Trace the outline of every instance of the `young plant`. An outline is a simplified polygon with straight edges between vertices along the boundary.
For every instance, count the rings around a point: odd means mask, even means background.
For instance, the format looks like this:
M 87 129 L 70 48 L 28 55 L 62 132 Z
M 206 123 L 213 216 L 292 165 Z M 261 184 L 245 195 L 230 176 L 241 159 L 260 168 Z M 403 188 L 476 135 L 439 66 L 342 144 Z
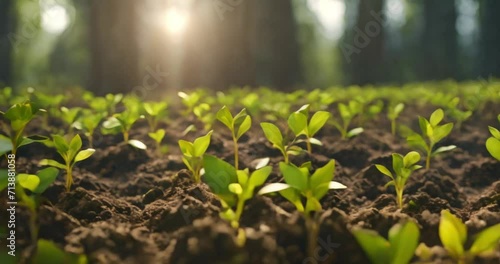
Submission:
M 215 118 L 214 114 L 210 111 L 211 109 L 210 105 L 206 103 L 202 103 L 202 104 L 195 106 L 193 110 L 194 115 L 195 115 L 200 122 L 204 124 L 204 130 L 206 131 L 210 130 L 215 120 Z
M 255 188 L 264 184 L 272 170 L 272 167 L 268 166 L 263 167 L 256 170 L 250 174 L 249 169 L 241 170 L 236 170 L 233 166 L 226 162 L 213 156 L 205 155 L 203 161 L 203 166 L 205 170 L 204 180 L 213 192 L 220 200 L 224 210 L 219 214 L 222 218 L 230 222 L 232 227 L 238 230 L 238 244 L 242 246 L 245 242 L 245 231 L 239 228 L 239 221 L 245 205 L 245 202 L 253 197 Z
M 404 223 L 400 223 L 395 225 L 389 230 L 388 239 L 386 239 L 373 230 L 355 228 L 351 231 L 359 244 L 360 244 L 367 256 L 373 264 L 408 264 L 412 258 L 417 247 L 420 235 L 420 232 L 417 224 L 412 221 L 407 221 Z
M 83 109 L 81 113 L 82 113 L 80 117 L 78 118 L 76 122 L 73 123 L 73 127 L 74 127 L 79 130 L 83 130 L 83 131 L 89 142 L 89 146 L 93 148 L 93 137 L 95 130 L 99 125 L 102 120 L 107 114 L 105 113 L 95 113 L 92 111 L 87 109 Z
M 150 129 L 151 132 L 155 131 L 157 128 L 158 123 L 158 119 L 164 116 L 166 113 L 167 106 L 168 106 L 166 102 L 145 102 L 143 106 L 147 114 L 146 116 Z
M 193 179 L 195 183 L 200 183 L 201 179 L 201 175 L 200 172 L 203 166 L 203 157 L 210 144 L 211 136 L 213 131 L 209 131 L 206 135 L 198 138 L 191 142 L 183 140 L 179 140 L 178 143 L 183 156 L 182 160 L 192 175 Z
M 391 122 L 391 131 L 392 135 L 396 135 L 396 120 L 404 109 L 405 105 L 402 103 L 397 103 L 399 104 L 389 106 L 387 116 L 388 118 Z
M 265 186 L 259 191 L 260 195 L 278 192 L 279 194 L 292 203 L 305 219 L 308 233 L 308 252 L 309 256 L 313 256 L 316 249 L 316 243 L 319 231 L 318 214 L 310 215 L 322 210 L 320 200 L 325 196 L 329 189 L 344 189 L 348 187 L 340 183 L 333 181 L 336 161 L 332 160 L 324 166 L 318 169 L 311 175 L 307 166 L 298 167 L 292 164 L 288 164 L 283 162 L 279 164 L 280 170 L 284 177 L 285 183 L 272 183 Z
M 386 167 L 382 165 L 378 164 L 375 165 L 378 170 L 383 174 L 387 176 L 392 179 L 385 185 L 386 188 L 391 185 L 395 187 L 398 207 L 401 209 L 403 208 L 403 193 L 406 183 L 412 172 L 421 168 L 422 166 L 415 164 L 420 161 L 421 157 L 419 153 L 415 151 L 411 151 L 403 157 L 402 155 L 396 153 L 392 154 L 392 164 L 395 175 L 392 174 L 390 170 Z
M 453 123 L 448 123 L 441 125 L 438 124 L 444 119 L 444 113 L 442 109 L 438 109 L 433 112 L 428 121 L 426 118 L 419 116 L 419 124 L 421 131 L 421 135 L 416 133 L 407 137 L 407 141 L 409 145 L 418 149 L 426 153 L 426 164 L 425 168 L 429 170 L 430 164 L 430 159 L 436 155 L 440 153 L 447 152 L 457 147 L 455 145 L 443 146 L 438 148 L 434 151 L 434 146 L 451 132 L 453 128 Z
M 360 113 L 362 109 L 362 104 L 355 100 L 351 100 L 347 105 L 342 103 L 338 103 L 338 109 L 341 119 L 342 120 L 332 119 L 332 124 L 338 129 L 341 134 L 341 138 L 344 139 L 350 138 L 360 134 L 364 131 L 363 128 L 359 127 L 349 130 L 349 127 L 351 123 L 352 119 Z
M 201 98 L 201 93 L 199 92 L 194 92 L 190 94 L 188 94 L 184 92 L 178 92 L 178 96 L 181 98 L 182 102 L 186 107 L 186 110 L 184 111 L 184 115 L 188 115 L 193 112 L 194 107 L 198 104 Z
M 48 159 L 44 159 L 40 161 L 39 165 L 45 166 L 46 165 L 65 170 L 66 172 L 66 191 L 69 191 L 73 182 L 72 172 L 74 164 L 78 162 L 82 161 L 90 157 L 95 151 L 94 149 L 90 148 L 81 151 L 82 143 L 80 136 L 77 133 L 72 139 L 68 141 L 64 137 L 57 135 L 53 135 L 53 142 L 56 149 L 58 153 L 64 161 L 64 165 L 54 160 Z
M 29 101 L 25 101 L 25 102 L 14 105 L 10 108 L 4 113 L 0 112 L 3 116 L 5 118 L 10 121 L 10 127 L 4 127 L 5 131 L 10 134 L 10 138 L 6 136 L 0 134 L 0 155 L 10 152 L 15 155 L 19 147 L 43 140 L 37 140 L 32 138 L 24 137 L 23 134 L 24 130 L 27 125 L 35 116 L 38 111 L 44 111 L 31 104 Z
M 97 112 L 103 113 L 107 113 L 109 115 L 113 115 L 116 111 L 116 106 L 121 102 L 123 98 L 123 94 L 107 94 L 103 97 L 94 97 L 90 92 L 86 92 L 83 97 L 84 101 L 88 104 L 90 108 Z
M 234 166 L 238 171 L 239 165 L 239 159 L 238 146 L 237 142 L 242 135 L 250 129 L 252 121 L 250 116 L 246 114 L 246 109 L 243 109 L 234 117 L 226 106 L 225 106 L 217 112 L 216 118 L 227 127 L 228 127 L 231 132 L 233 140 L 234 152 Z
M 464 245 L 467 240 L 467 227 L 463 222 L 447 210 L 443 210 L 441 213 L 441 218 L 439 226 L 439 236 L 444 247 L 447 251 L 450 257 L 460 264 L 470 263 L 474 263 L 474 257 L 479 256 L 493 254 L 498 247 L 500 242 L 500 224 L 497 224 L 484 230 L 477 235 L 469 250 L 465 252 Z
M 284 158 L 284 163 L 289 163 L 289 155 L 295 153 L 292 148 L 291 144 L 285 145 L 284 139 L 281 132 L 277 126 L 271 123 L 263 122 L 260 124 L 268 141 L 273 145 L 273 147 L 279 149 L 282 154 Z
M 288 119 L 288 125 L 295 135 L 297 137 L 303 135 L 307 138 L 305 140 L 308 153 L 312 153 L 311 143 L 321 145 L 321 142 L 313 136 L 323 127 L 330 117 L 330 113 L 323 111 L 317 111 L 308 122 L 309 114 L 309 104 L 303 106 L 298 110 L 290 115 Z
M 489 130 L 492 136 L 487 139 L 486 143 L 486 147 L 489 153 L 496 159 L 500 161 L 500 131 L 497 129 L 491 126 L 489 126 Z M 500 115 L 497 116 L 498 120 L 500 121 Z
M 130 140 L 129 135 L 130 130 L 135 122 L 141 117 L 137 111 L 127 110 L 116 114 L 106 120 L 103 124 L 103 134 L 116 134 L 121 132 L 123 135 L 124 143 L 128 144 L 136 148 L 145 150 L 147 147 L 143 142 L 134 139 Z
M 74 126 L 74 124 L 77 120 L 82 110 L 80 107 L 69 108 L 65 107 L 61 107 L 60 110 L 60 116 L 61 118 L 66 124 L 68 128 L 68 133 L 70 134 L 72 133 L 72 129 Z
M 166 146 L 162 147 L 161 144 L 162 141 L 165 135 L 165 130 L 163 129 L 158 129 L 157 131 L 148 133 L 148 136 L 154 140 L 156 144 L 156 150 L 158 154 L 165 153 L 166 153 L 167 149 L 167 147 Z

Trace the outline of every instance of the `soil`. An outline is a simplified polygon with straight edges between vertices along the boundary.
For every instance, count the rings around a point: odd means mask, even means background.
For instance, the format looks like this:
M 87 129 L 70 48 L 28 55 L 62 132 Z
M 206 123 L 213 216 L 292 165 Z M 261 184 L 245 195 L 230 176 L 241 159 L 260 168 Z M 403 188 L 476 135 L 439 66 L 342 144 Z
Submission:
M 477 113 L 441 143 L 454 144 L 459 148 L 432 159 L 430 171 L 419 170 L 410 177 L 404 197 L 406 206 L 401 212 L 396 205 L 394 188 L 383 189 L 387 179 L 373 167 L 375 163 L 390 165 L 392 152 L 405 153 L 409 151 L 403 139 L 389 134 L 389 121 L 382 117 L 365 123 L 365 132 L 359 136 L 348 140 L 341 140 L 338 132 L 327 126 L 317 135 L 324 145 L 314 147 L 312 155 L 303 154 L 292 158 L 294 164 L 312 160 L 313 169 L 326 164 L 330 158 L 337 160 L 335 180 L 349 187 L 345 190 L 330 191 L 322 201 L 323 208 L 317 256 L 311 257 L 306 256 L 306 234 L 303 220 L 290 203 L 278 196 L 256 196 L 247 203 L 240 223 L 248 233 L 245 247 L 238 247 L 235 242 L 235 232 L 230 225 L 219 217 L 221 204 L 204 183 L 194 184 L 181 160 L 177 142 L 189 121 L 180 117 L 167 124 L 160 124 L 168 131 L 163 143 L 169 146 L 169 154 L 160 156 L 152 150 L 142 151 L 120 143 L 121 137 L 96 135 L 94 140 L 97 151 L 91 158 L 75 166 L 74 183 L 71 192 L 65 192 L 63 172 L 43 196 L 45 200 L 39 211 L 40 238 L 52 240 L 67 251 L 87 254 L 91 263 L 370 263 L 349 230 L 355 225 L 373 229 L 386 236 L 389 228 L 403 219 L 411 218 L 417 221 L 421 231 L 420 241 L 430 246 L 439 246 L 438 227 L 441 210 L 448 209 L 467 223 L 470 238 L 485 227 L 500 223 L 500 163 L 489 156 L 484 146 L 488 134 L 487 125 L 498 124 L 492 115 L 485 113 Z M 241 167 L 250 167 L 255 159 L 269 157 L 274 170 L 268 182 L 280 181 L 276 165 L 282 160 L 279 152 L 268 143 L 255 120 L 253 128 L 240 142 Z M 33 173 L 40 169 L 35 165 L 43 158 L 58 158 L 55 151 L 38 144 L 20 149 L 17 161 L 17 169 Z M 225 128 L 216 124 L 208 152 L 232 162 L 232 142 Z M 27 221 L 19 221 L 18 236 L 18 250 L 28 249 L 30 242 Z M 131 138 L 143 140 L 149 147 L 155 145 L 147 136 L 147 124 L 141 121 L 133 127 Z M 416 112 L 426 116 L 432 108 L 404 111 L 400 122 L 416 127 Z M 431 263 L 452 263 L 438 247 L 438 255 Z M 476 263 L 500 263 L 500 251 L 494 257 L 478 259 Z M 18 219 L 27 218 L 27 211 L 18 206 Z M 35 124 L 30 125 L 30 132 L 45 133 Z M 203 134 L 201 130 L 184 137 L 190 140 Z M 500 112 L 497 105 L 493 112 Z

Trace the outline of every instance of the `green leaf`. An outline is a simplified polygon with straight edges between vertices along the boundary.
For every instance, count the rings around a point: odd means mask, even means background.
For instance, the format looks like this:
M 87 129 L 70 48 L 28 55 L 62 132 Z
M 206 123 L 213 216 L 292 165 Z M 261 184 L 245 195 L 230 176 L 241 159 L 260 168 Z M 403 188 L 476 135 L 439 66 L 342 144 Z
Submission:
M 304 212 L 305 209 L 303 204 L 302 204 L 300 192 L 296 189 L 292 188 L 288 188 L 283 190 L 282 190 L 279 192 L 281 196 L 282 196 L 293 204 L 296 208 L 298 212 Z
M 0 169 L 0 192 L 7 188 L 9 182 L 8 179 L 8 170 L 4 169 Z
M 292 188 L 290 185 L 283 183 L 272 183 L 263 187 L 258 193 L 260 195 L 268 194 L 270 193 L 279 192 L 287 189 Z
M 419 153 L 415 151 L 411 151 L 405 155 L 403 159 L 403 163 L 405 168 L 409 168 L 420 161 L 421 157 Z
M 232 183 L 228 185 L 228 187 L 229 191 L 237 195 L 241 195 L 243 192 L 243 190 L 240 184 L 238 183 Z
M 448 146 L 444 146 L 440 147 L 433 152 L 432 153 L 431 155 L 432 157 L 440 153 L 446 152 L 452 150 L 456 148 L 456 146 L 454 145 L 450 145 Z
M 132 139 L 130 141 L 129 139 L 127 143 L 132 146 L 138 149 L 145 150 L 147 149 L 147 146 L 142 142 L 138 140 Z
M 416 249 L 418 245 L 420 233 L 417 224 L 411 221 L 407 221 L 406 223 L 402 224 L 397 224 L 392 227 L 389 231 L 389 241 L 391 245 L 392 253 L 392 258 L 391 263 L 409 263 L 413 256 Z
M 90 149 L 83 150 L 77 153 L 77 155 L 75 157 L 74 162 L 76 162 L 84 160 L 92 156 L 95 151 L 95 149 L 89 148 Z
M 441 218 L 439 226 L 439 235 L 442 243 L 444 247 L 453 258 L 457 259 L 461 258 L 464 254 L 464 250 L 463 245 L 466 239 L 467 233 L 466 227 L 458 218 L 453 215 L 447 210 L 443 210 L 441 213 Z
M 236 170 L 233 166 L 226 162 L 216 157 L 209 155 L 204 155 L 203 163 L 205 171 L 203 178 L 212 191 L 216 194 L 230 194 L 228 187 L 230 183 L 237 183 L 238 181 Z M 228 204 L 230 204 L 227 200 Z
M 237 174 L 238 182 L 241 186 L 246 186 L 248 185 L 249 173 L 248 169 L 244 169 L 246 170 L 237 170 Z
M 309 123 L 308 127 L 309 137 L 313 137 L 325 124 L 330 117 L 331 115 L 330 113 L 323 111 L 317 111 L 312 117 Z
M 379 164 L 375 164 L 376 168 L 383 174 L 391 178 L 391 179 L 395 179 L 394 178 L 392 174 L 387 168 L 387 167 L 384 166 Z
M 451 132 L 453 128 L 453 124 L 452 123 L 448 123 L 446 124 L 441 126 L 435 127 L 433 131 L 432 138 L 434 142 L 438 142 L 445 137 Z
M 227 107 L 225 106 L 224 106 L 217 112 L 216 117 L 216 118 L 226 126 L 232 131 L 233 131 L 233 118 L 231 113 Z
M 306 134 L 307 124 L 307 116 L 299 112 L 294 112 L 289 116 L 288 121 L 288 125 L 295 135 L 298 136 L 304 134 Z
M 292 187 L 297 189 L 301 191 L 304 191 L 308 189 L 308 175 L 305 174 L 298 168 L 295 165 L 291 164 L 290 165 L 283 162 L 280 162 L 279 166 L 280 168 L 281 173 L 282 173 L 286 183 Z
M 277 126 L 271 123 L 264 122 L 260 124 L 264 132 L 266 138 L 275 146 L 279 148 L 283 148 L 283 137 L 281 132 Z
M 497 129 L 493 127 L 489 126 L 488 127 L 490 132 L 493 137 L 499 140 L 500 140 L 500 131 Z
M 487 139 L 486 143 L 486 147 L 489 153 L 496 159 L 500 161 L 500 140 L 497 139 L 493 137 L 491 137 Z
M 371 230 L 359 229 L 354 229 L 352 232 L 354 236 L 357 241 L 361 246 L 368 257 L 372 263 L 377 264 L 386 264 L 391 263 L 390 260 L 392 254 L 390 245 L 388 241 L 375 232 Z
M 270 166 L 265 166 L 253 172 L 250 177 L 249 184 L 250 186 L 255 187 L 262 186 L 260 185 L 264 184 L 268 177 L 272 171 L 272 167 Z
M 250 116 L 247 115 L 244 119 L 240 126 L 239 125 L 238 131 L 236 137 L 236 139 L 238 139 L 246 132 L 250 129 L 252 121 Z
M 417 134 L 412 134 L 406 138 L 408 144 L 411 147 L 417 148 L 423 151 L 427 152 L 429 147 L 425 140 L 423 139 L 421 135 Z
M 82 142 L 81 138 L 78 134 L 74 136 L 69 145 L 69 149 L 72 154 L 72 155 L 69 155 L 71 159 L 76 152 L 80 150 L 82 146 Z
M 157 131 L 148 133 L 148 136 L 154 140 L 156 141 L 154 142 L 161 143 L 165 135 L 166 131 L 163 129 L 158 129 Z
M 404 160 L 403 156 L 397 153 L 393 153 L 395 154 L 392 154 L 392 161 L 393 169 L 397 176 L 401 176 L 402 174 L 402 170 L 404 167 Z
M 38 194 L 42 194 L 55 180 L 59 174 L 59 170 L 55 168 L 51 167 L 40 170 L 36 173 L 40 181 L 40 182 L 38 186 L 33 192 Z
M 321 203 L 319 201 L 316 197 L 312 196 L 313 197 L 309 197 L 306 202 L 306 209 L 305 207 L 306 213 L 318 211 L 321 211 L 322 209 Z
M 206 135 L 198 138 L 193 142 L 193 146 L 194 150 L 193 156 L 197 157 L 201 157 L 204 155 L 210 144 L 211 138 L 213 131 L 209 131 Z
M 318 195 L 316 198 L 320 199 L 324 196 L 324 192 L 321 196 L 317 189 L 320 185 L 329 183 L 329 182 L 333 180 L 334 176 L 335 168 L 335 160 L 332 159 L 324 166 L 316 170 L 309 179 L 309 189 L 313 191 L 313 193 L 316 197 L 317 193 Z M 328 186 L 326 189 L 328 190 Z
M 53 135 L 53 141 L 57 150 L 62 154 L 68 152 L 69 148 L 68 144 L 67 144 L 65 139 L 62 136 L 58 135 Z
M 500 240 L 500 224 L 496 224 L 496 225 L 489 227 L 481 232 L 479 234 L 476 238 L 470 249 L 470 253 L 475 256 L 476 255 L 493 250 L 499 246 Z
M 423 136 L 424 134 L 424 136 L 428 135 L 428 128 L 431 126 L 428 120 L 423 117 L 420 116 L 418 117 L 419 121 L 419 126 L 421 130 Z
M 66 169 L 66 165 L 60 163 L 54 160 L 48 159 L 44 159 L 39 162 L 40 167 L 41 166 L 50 166 L 65 170 Z
M 35 191 L 38 186 L 40 182 L 40 180 L 37 175 L 27 174 L 18 174 L 17 177 L 17 181 L 20 186 L 33 192 L 34 191 Z
M 10 138 L 7 137 L 3 135 L 0 135 L 0 155 L 2 155 L 11 151 L 12 151 L 13 147 Z
M 182 153 L 184 156 L 191 157 L 195 156 L 195 153 L 193 143 L 183 140 L 179 140 L 178 143 Z
M 43 239 L 39 239 L 37 245 L 37 250 L 35 255 L 33 259 L 33 264 L 44 264 L 48 263 L 55 264 L 84 264 L 88 263 L 87 257 L 84 255 L 78 255 L 72 254 L 65 252 L 57 247 L 53 242 Z
M 443 120 L 444 116 L 444 111 L 440 108 L 436 110 L 431 114 L 429 121 L 432 127 L 435 127 Z
M 364 132 L 364 129 L 360 127 L 352 129 L 351 130 L 347 132 L 346 137 L 349 138 L 356 136 Z
M 384 188 L 388 188 L 390 186 L 395 186 L 395 180 L 392 180 L 388 182 L 384 185 Z

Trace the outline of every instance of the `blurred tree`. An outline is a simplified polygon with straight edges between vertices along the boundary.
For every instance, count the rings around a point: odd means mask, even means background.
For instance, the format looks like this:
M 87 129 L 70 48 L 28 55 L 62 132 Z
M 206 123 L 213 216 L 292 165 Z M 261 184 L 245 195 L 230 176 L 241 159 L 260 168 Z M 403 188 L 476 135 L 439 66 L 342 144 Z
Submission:
M 95 93 L 100 95 L 108 93 L 131 92 L 135 86 L 140 85 L 139 73 L 138 46 L 138 41 L 137 12 L 136 8 L 140 1 L 132 0 L 93 0 L 89 2 L 90 6 L 90 39 L 91 61 L 91 83 L 89 89 Z
M 423 0 L 424 24 L 424 30 L 420 41 L 422 54 L 420 64 L 420 80 L 436 80 L 450 78 L 456 78 L 458 69 L 457 52 L 458 47 L 457 40 L 456 22 L 457 14 L 455 7 L 455 0 L 442 0 L 438 1 L 428 0 Z
M 481 76 L 486 77 L 493 76 L 500 77 L 500 31 L 498 27 L 500 24 L 500 17 L 497 13 L 500 9 L 500 1 L 496 0 L 480 0 L 480 9 L 479 13 L 480 19 L 480 59 L 479 66 L 481 70 Z
M 0 3 L 0 88 L 5 85 L 12 85 L 12 58 L 11 53 L 13 48 L 11 40 L 9 36 L 13 33 L 15 28 L 14 23 L 14 5 L 12 0 L 2 0 Z

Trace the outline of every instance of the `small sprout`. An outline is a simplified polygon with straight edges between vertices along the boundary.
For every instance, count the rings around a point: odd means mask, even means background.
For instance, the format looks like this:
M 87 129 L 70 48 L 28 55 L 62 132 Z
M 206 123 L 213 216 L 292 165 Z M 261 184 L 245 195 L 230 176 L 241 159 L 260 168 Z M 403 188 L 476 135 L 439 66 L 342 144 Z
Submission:
M 378 170 L 383 174 L 387 176 L 392 179 L 384 187 L 394 186 L 396 191 L 397 197 L 397 203 L 399 208 L 402 209 L 403 207 L 403 193 L 406 183 L 412 172 L 416 170 L 421 168 L 421 166 L 416 164 L 420 161 L 421 157 L 419 153 L 415 151 L 411 151 L 403 157 L 402 155 L 396 153 L 392 154 L 392 160 L 393 170 L 395 174 L 394 176 L 387 167 L 379 164 L 375 165 Z
M 193 112 L 194 114 L 200 122 L 204 124 L 204 128 L 206 132 L 207 131 L 210 130 L 215 120 L 215 116 L 211 111 L 210 113 L 211 108 L 209 104 L 205 103 L 203 103 L 199 105 L 195 107 L 194 106 Z
M 199 102 L 201 98 L 201 93 L 197 92 L 194 92 L 190 94 L 188 94 L 184 92 L 178 92 L 178 96 L 182 99 L 182 103 L 186 106 L 186 111 L 185 109 L 184 115 L 188 115 L 193 112 L 195 106 L 198 105 Z
M 82 110 L 80 107 L 68 108 L 64 106 L 60 108 L 60 116 L 61 118 L 67 126 L 68 128 L 68 133 L 71 134 L 72 132 L 72 128 L 74 127 L 74 123 L 76 122 L 80 115 Z
M 352 232 L 356 240 L 360 244 L 367 256 L 373 264 L 408 264 L 412 258 L 417 247 L 420 235 L 419 229 L 416 223 L 412 221 L 407 221 L 404 223 L 395 225 L 389 230 L 388 239 L 386 239 L 373 230 L 369 230 L 357 228 L 353 229 Z
M 154 140 L 156 144 L 156 150 L 158 153 L 162 153 L 163 151 L 161 150 L 166 150 L 166 148 L 162 149 L 161 143 L 165 135 L 165 130 L 163 129 L 158 129 L 157 131 L 148 133 L 148 136 Z
M 208 148 L 209 147 L 212 133 L 210 130 L 206 135 L 198 138 L 193 141 L 195 142 L 190 142 L 183 140 L 179 140 L 178 143 L 183 156 L 182 160 L 192 175 L 193 179 L 195 183 L 200 183 L 201 179 L 200 172 L 203 166 L 203 156 Z
M 460 128 L 462 123 L 471 117 L 473 112 L 470 110 L 464 110 L 460 109 L 459 102 L 460 104 L 460 99 L 459 97 L 455 97 L 449 101 L 446 105 L 446 111 L 449 116 L 454 120 L 456 121 L 455 124 L 455 128 Z
M 105 113 L 95 113 L 92 111 L 87 109 L 83 109 L 81 113 L 83 113 L 81 115 L 73 125 L 76 129 L 81 130 L 83 131 L 89 142 L 89 146 L 93 148 L 93 137 L 95 130 L 99 125 L 102 120 L 107 114 Z
M 338 103 L 338 108 L 341 119 L 340 121 L 336 119 L 332 119 L 333 125 L 339 130 L 341 134 L 341 138 L 344 139 L 350 138 L 356 136 L 360 134 L 364 131 L 363 128 L 359 127 L 349 130 L 350 124 L 353 118 L 359 114 L 362 110 L 362 105 L 359 101 L 351 100 L 347 105 L 342 103 Z
M 466 225 L 462 223 L 463 222 L 447 210 L 441 210 L 441 218 L 439 226 L 439 235 L 442 243 L 451 258 L 452 257 L 458 263 L 473 263 L 475 256 L 493 254 L 498 247 L 500 240 L 500 224 L 497 224 L 484 230 L 477 235 L 469 251 L 465 251 L 464 245 L 467 241 L 467 229 Z
M 281 152 L 284 158 L 284 163 L 289 163 L 289 155 L 298 154 L 302 149 L 298 147 L 293 145 L 295 139 L 291 142 L 289 144 L 285 145 L 284 139 L 282 134 L 278 127 L 271 123 L 263 122 L 260 124 L 264 132 L 265 136 L 271 144 Z
M 223 212 L 219 213 L 222 218 L 230 222 L 233 228 L 239 229 L 239 221 L 245 205 L 245 202 L 253 197 L 255 188 L 264 184 L 272 170 L 271 166 L 265 166 L 250 173 L 248 169 L 242 170 L 237 170 L 227 162 L 210 155 L 205 155 L 203 162 L 204 170 L 205 168 L 204 180 L 217 197 L 219 198 L 223 207 Z M 242 246 L 245 242 L 244 230 L 239 230 L 238 240 L 238 244 Z
M 151 132 L 155 131 L 157 128 L 158 123 L 159 119 L 166 115 L 167 103 L 165 102 L 145 102 L 143 106 L 147 114 L 146 116 L 150 129 Z
M 402 103 L 397 103 L 399 104 L 389 106 L 387 116 L 388 118 L 391 122 L 391 131 L 392 135 L 396 135 L 396 120 L 404 109 L 405 105 Z
M 239 161 L 238 146 L 237 142 L 241 136 L 249 130 L 251 126 L 252 121 L 250 116 L 246 114 L 246 109 L 242 109 L 234 118 L 228 108 L 225 106 L 217 112 L 216 118 L 227 127 L 228 127 L 231 132 L 233 140 L 234 152 L 234 166 L 238 171 L 239 165 Z
M 123 94 L 108 94 L 103 97 L 95 97 L 92 93 L 88 92 L 86 92 L 83 97 L 84 101 L 88 104 L 90 108 L 96 112 L 103 113 L 107 113 L 108 115 L 112 115 L 116 112 L 116 108 L 117 104 L 121 102 L 123 98 Z
M 116 134 L 121 132 L 123 134 L 124 142 L 136 148 L 141 149 L 146 149 L 146 145 L 138 140 L 129 140 L 129 132 L 135 122 L 141 117 L 137 111 L 127 110 L 123 112 L 116 114 L 106 120 L 103 124 L 103 134 Z
M 407 141 L 409 145 L 418 149 L 426 153 L 426 169 L 429 169 L 430 165 L 430 159 L 436 155 L 440 153 L 449 151 L 456 148 L 456 145 L 443 146 L 433 150 L 436 143 L 440 141 L 445 137 L 452 131 L 453 127 L 453 123 L 447 123 L 443 125 L 438 124 L 444 119 L 444 113 L 442 109 L 436 109 L 431 115 L 429 120 L 423 117 L 419 116 L 419 124 L 422 134 L 413 134 L 407 137 Z
M 492 136 L 487 139 L 486 143 L 486 147 L 489 153 L 496 159 L 500 161 L 500 131 L 497 129 L 491 126 L 489 126 L 489 130 Z M 498 119 L 500 122 L 500 115 L 498 115 Z
M 304 105 L 298 110 L 290 115 L 288 119 L 288 127 L 292 130 L 296 137 L 303 135 L 307 138 L 305 140 L 306 144 L 308 153 L 312 153 L 311 143 L 321 145 L 321 142 L 317 139 L 313 137 L 325 124 L 330 117 L 330 113 L 323 111 L 317 111 L 308 122 L 309 114 L 309 105 Z
M 40 161 L 39 165 L 46 166 L 51 166 L 57 168 L 62 169 L 66 171 L 66 191 L 69 191 L 73 182 L 72 173 L 73 167 L 77 162 L 82 161 L 92 156 L 95 151 L 94 149 L 90 148 L 81 151 L 82 143 L 80 136 L 77 134 L 68 142 L 64 137 L 57 135 L 53 135 L 53 142 L 57 151 L 64 161 L 64 165 L 54 160 L 48 159 L 44 159 Z

